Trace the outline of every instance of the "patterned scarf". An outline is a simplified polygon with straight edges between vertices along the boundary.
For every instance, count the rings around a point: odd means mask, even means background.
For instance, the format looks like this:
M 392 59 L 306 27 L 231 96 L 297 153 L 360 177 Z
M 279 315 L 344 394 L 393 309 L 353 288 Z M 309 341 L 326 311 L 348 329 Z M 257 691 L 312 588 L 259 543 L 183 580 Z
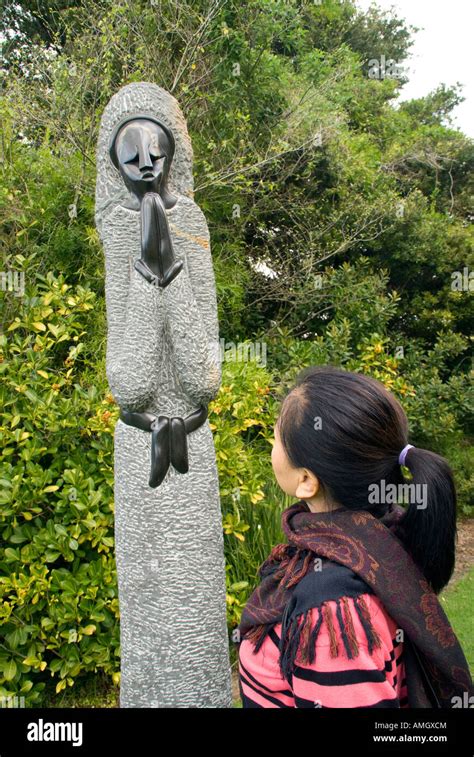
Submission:
M 326 623 L 329 634 L 331 656 L 339 654 L 334 625 L 339 622 L 345 652 L 349 658 L 358 655 L 358 645 L 347 604 L 347 595 L 355 598 L 354 605 L 367 637 L 369 653 L 381 643 L 371 623 L 368 610 L 361 593 L 375 593 L 403 634 L 405 668 L 409 707 L 467 707 L 474 690 L 468 664 L 458 640 L 434 591 L 402 544 L 397 527 L 405 511 L 400 505 L 393 506 L 381 519 L 366 511 L 355 511 L 343 508 L 323 513 L 312 513 L 305 501 L 299 501 L 282 512 L 281 525 L 289 543 L 276 545 L 259 569 L 260 583 L 248 600 L 238 628 L 240 639 L 247 638 L 253 642 L 257 651 L 274 625 L 281 622 L 280 665 L 282 673 L 288 681 L 293 670 L 298 647 L 302 648 L 302 659 L 311 663 L 314 658 L 314 645 L 322 623 Z M 318 556 L 328 571 L 318 574 L 308 568 Z M 311 616 L 308 610 L 316 605 L 321 609 L 315 627 L 310 627 Z M 329 605 L 325 604 L 330 598 L 337 601 L 336 619 L 332 617 Z

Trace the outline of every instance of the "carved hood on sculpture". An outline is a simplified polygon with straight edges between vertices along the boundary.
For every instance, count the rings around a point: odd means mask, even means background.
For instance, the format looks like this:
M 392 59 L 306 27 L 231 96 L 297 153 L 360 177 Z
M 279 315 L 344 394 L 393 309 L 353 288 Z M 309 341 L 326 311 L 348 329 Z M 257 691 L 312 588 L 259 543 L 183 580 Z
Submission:
M 151 83 L 140 82 L 129 84 L 121 88 L 110 100 L 103 112 L 97 146 L 97 175 L 95 205 L 95 220 L 100 233 L 102 217 L 117 204 L 131 199 L 130 194 L 124 183 L 119 171 L 112 162 L 109 150 L 113 136 L 118 126 L 123 120 L 132 116 L 143 117 L 149 116 L 159 121 L 172 132 L 175 143 L 175 150 L 168 177 L 168 186 L 171 193 L 184 195 L 192 199 L 194 186 L 192 169 L 193 152 L 184 117 L 175 98 L 159 86 Z

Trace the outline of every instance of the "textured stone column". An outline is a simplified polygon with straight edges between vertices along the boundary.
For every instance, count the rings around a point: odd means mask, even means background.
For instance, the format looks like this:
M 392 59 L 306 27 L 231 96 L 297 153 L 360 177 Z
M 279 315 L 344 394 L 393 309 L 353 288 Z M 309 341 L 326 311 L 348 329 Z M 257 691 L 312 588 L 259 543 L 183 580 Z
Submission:
M 217 396 L 221 380 L 221 369 L 215 284 L 206 218 L 193 200 L 192 149 L 185 121 L 175 98 L 155 84 L 142 82 L 126 85 L 111 98 L 102 115 L 97 150 L 96 223 L 104 249 L 107 328 L 106 372 L 111 391 L 122 411 L 185 418 Z M 229 653 L 226 619 L 225 570 L 219 489 L 213 437 L 207 418 L 201 426 L 187 434 L 188 472 L 181 473 L 171 464 L 159 486 L 149 486 L 152 433 L 118 420 L 115 430 L 115 544 L 121 623 L 121 707 L 232 707 Z M 113 135 L 124 120 L 136 116 L 143 119 L 147 115 L 164 125 L 176 143 L 163 200 L 175 259 L 184 262 L 180 272 L 164 287 L 146 279 L 135 267 L 143 245 L 140 204 L 127 187 L 109 152 Z

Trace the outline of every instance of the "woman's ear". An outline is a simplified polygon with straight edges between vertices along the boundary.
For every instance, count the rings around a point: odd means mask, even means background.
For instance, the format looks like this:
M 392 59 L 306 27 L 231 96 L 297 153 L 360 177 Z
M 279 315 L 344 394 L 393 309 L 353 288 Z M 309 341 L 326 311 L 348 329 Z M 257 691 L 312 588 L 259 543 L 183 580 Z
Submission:
M 301 468 L 300 471 L 298 484 L 294 495 L 300 499 L 308 499 L 314 497 L 318 494 L 320 487 L 319 479 L 310 471 L 305 468 Z

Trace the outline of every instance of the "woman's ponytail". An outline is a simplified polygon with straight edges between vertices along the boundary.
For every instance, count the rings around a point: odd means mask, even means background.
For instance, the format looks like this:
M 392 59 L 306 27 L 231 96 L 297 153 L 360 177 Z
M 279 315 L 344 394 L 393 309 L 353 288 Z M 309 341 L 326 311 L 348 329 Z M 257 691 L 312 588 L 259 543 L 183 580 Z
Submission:
M 420 568 L 436 593 L 440 592 L 450 579 L 454 569 L 456 532 L 456 493 L 452 470 L 445 459 L 434 452 L 412 446 L 406 454 L 405 463 L 412 477 L 408 483 L 415 496 L 410 496 L 408 508 L 400 523 L 401 535 L 404 545 Z
M 377 380 L 364 374 L 350 372 L 330 366 L 312 366 L 301 371 L 294 387 L 284 400 L 278 421 L 281 440 L 290 462 L 295 468 L 307 468 L 317 476 L 328 502 L 339 504 L 352 510 L 368 510 L 375 518 L 382 518 L 393 504 L 407 502 L 408 506 L 396 526 L 398 536 L 437 594 L 448 582 L 454 569 L 456 530 L 456 494 L 452 472 L 446 460 L 438 454 L 406 443 L 409 433 L 408 419 L 399 401 Z M 403 477 L 403 466 L 409 468 L 411 480 Z

